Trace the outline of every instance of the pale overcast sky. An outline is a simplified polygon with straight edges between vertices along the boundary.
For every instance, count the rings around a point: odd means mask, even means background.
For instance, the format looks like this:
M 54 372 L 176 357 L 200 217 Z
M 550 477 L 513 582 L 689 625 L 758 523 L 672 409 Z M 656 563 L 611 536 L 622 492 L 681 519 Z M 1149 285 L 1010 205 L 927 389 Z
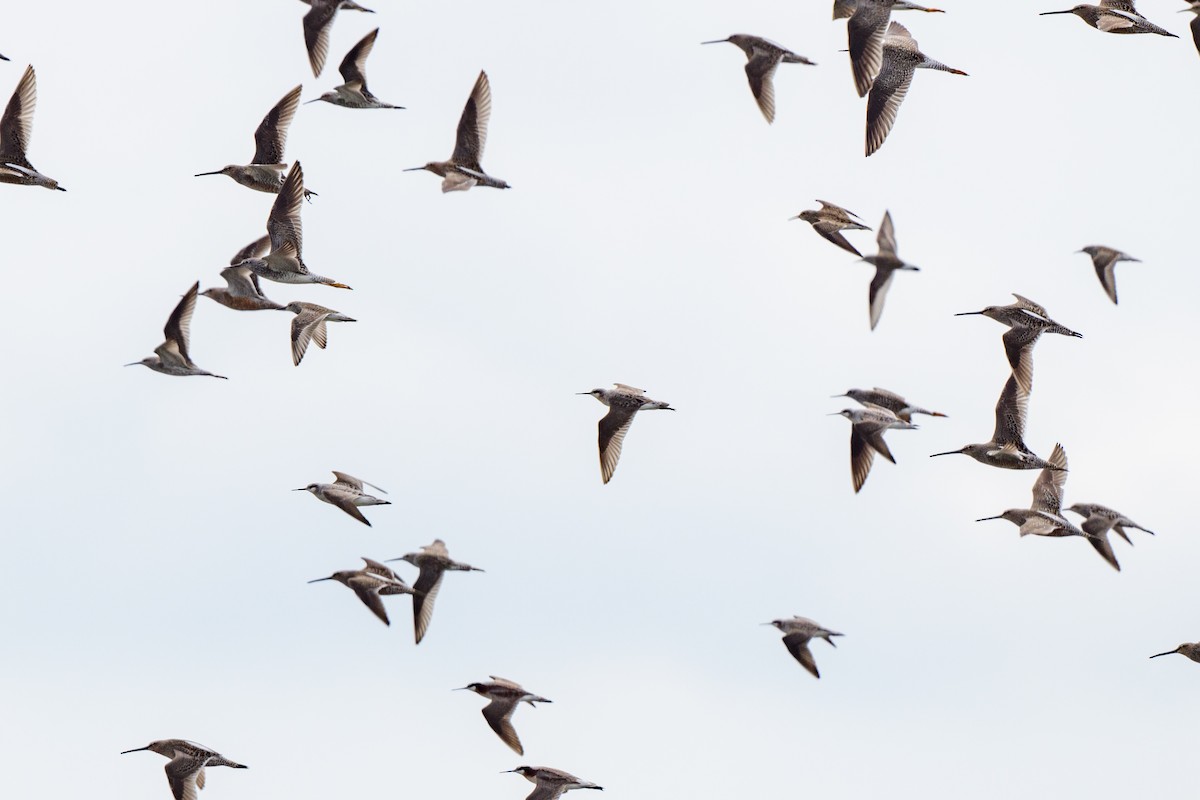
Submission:
M 388 796 L 522 800 L 531 785 L 501 771 L 528 763 L 565 768 L 620 798 L 800 795 L 828 798 L 1130 798 L 1193 786 L 1198 663 L 1148 656 L 1200 638 L 1195 575 L 1200 549 L 1187 503 L 1195 466 L 1176 419 L 1195 392 L 1195 135 L 1200 62 L 1177 1 L 1142 0 L 1140 11 L 1183 38 L 1104 35 L 1071 16 L 1037 17 L 1070 3 L 943 0 L 948 14 L 898 14 L 929 55 L 971 75 L 919 71 L 884 148 L 863 158 L 864 115 L 829 2 L 372 2 L 378 14 L 339 13 L 323 77 L 309 72 L 296 0 L 126 4 L 73 2 L 10 3 L 0 43 L 0 100 L 32 62 L 40 92 L 29 159 L 69 192 L 0 184 L 7 300 L 0 327 L 3 538 L 0 795 L 30 800 L 86 793 L 95 800 L 170 800 L 160 756 L 118 752 L 171 736 L 203 742 L 251 769 L 209 769 L 206 800 Z M 257 122 L 297 82 L 308 100 L 337 85 L 341 56 L 376 25 L 382 29 L 366 69 L 373 92 L 404 112 L 301 106 L 287 144 L 318 197 L 303 209 L 305 261 L 355 290 L 263 283 L 272 300 L 318 302 L 357 318 L 292 367 L 286 313 L 236 313 L 200 297 L 191 329 L 195 362 L 230 379 L 172 378 L 123 365 L 151 354 L 174 303 L 195 280 L 212 287 L 232 253 L 262 233 L 272 198 L 200 172 L 249 161 Z M 1061 440 L 1071 458 L 1066 502 L 1104 502 L 1159 533 L 1116 542 L 1119 575 L 1079 539 L 1020 539 L 1010 523 L 973 521 L 1027 503 L 1035 473 L 994 470 L 963 457 L 926 457 L 991 436 L 994 404 L 1008 374 L 996 322 L 952 314 L 1008 302 L 1012 291 L 1032 297 L 1084 339 L 1047 336 L 1038 344 L 1027 443 L 1043 457 Z M 305 581 L 415 550 L 437 537 L 482 572 L 447 576 L 426 641 L 414 647 L 408 598 L 389 598 L 386 629 L 344 587 Z M 790 218 L 820 197 L 849 207 L 874 227 L 890 208 L 901 255 L 922 270 L 897 275 L 877 331 L 868 330 L 868 267 Z M 899 464 L 878 460 L 861 495 L 852 490 L 841 391 L 878 384 L 949 415 L 887 436 Z M 515 188 L 442 195 L 434 175 L 400 171 L 451 154 L 458 116 L 480 68 L 488 70 L 495 98 L 484 168 Z M 576 394 L 620 380 L 678 408 L 637 417 L 612 483 L 601 485 L 595 439 L 601 404 Z M 769 37 L 819 63 L 779 67 L 774 126 L 762 120 L 733 45 L 699 46 L 738 31 Z M 495 673 L 555 701 L 515 715 L 526 756 L 516 756 L 485 725 L 478 696 L 449 691 Z M 367 509 L 373 529 L 292 488 L 328 479 L 335 468 L 385 486 L 394 505 Z M 761 622 L 800 613 L 846 635 L 812 647 L 823 678 L 814 681 Z M 1143 259 L 1117 268 L 1121 306 L 1110 304 L 1080 248 L 1095 242 Z M 874 234 L 848 234 L 867 253 Z

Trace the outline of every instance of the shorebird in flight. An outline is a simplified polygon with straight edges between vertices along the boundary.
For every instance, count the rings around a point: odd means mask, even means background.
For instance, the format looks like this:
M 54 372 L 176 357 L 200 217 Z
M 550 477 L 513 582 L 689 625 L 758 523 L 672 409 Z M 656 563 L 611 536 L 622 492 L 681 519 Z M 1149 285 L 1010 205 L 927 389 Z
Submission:
M 1061 325 L 1050 318 L 1044 307 L 1025 297 L 1014 293 L 1017 302 L 1004 306 L 990 306 L 976 312 L 959 312 L 955 316 L 984 315 L 1011 328 L 1002 338 L 1009 365 L 1026 395 L 1032 391 L 1033 363 L 1032 359 L 1033 347 L 1043 333 L 1053 333 L 1081 339 L 1083 335 Z
M 810 619 L 798 615 L 788 619 L 778 619 L 763 625 L 771 625 L 779 629 L 784 635 L 782 640 L 791 655 L 808 671 L 819 680 L 820 675 L 813 656 L 808 645 L 811 639 L 820 638 L 828 642 L 831 646 L 836 647 L 832 637 L 844 634 L 825 629 Z
M 365 484 L 386 494 L 381 488 L 342 472 L 332 471 L 336 480 L 333 484 L 313 483 L 293 491 L 307 491 L 324 502 L 335 506 L 362 523 L 371 526 L 370 521 L 358 510 L 358 506 L 384 505 L 392 502 L 366 494 L 363 488 Z
M 506 771 L 520 774 L 535 785 L 535 789 L 527 796 L 526 800 L 555 800 L 567 791 L 578 789 L 588 789 L 603 790 L 601 786 L 578 778 L 561 770 L 545 767 L 521 766 L 512 770 Z
M 502 189 L 512 188 L 505 181 L 486 175 L 480 163 L 485 147 L 491 110 L 490 82 L 485 72 L 481 71 L 465 106 L 457 128 L 455 149 L 448 161 L 429 162 L 420 167 L 410 168 L 403 171 L 429 171 L 443 178 L 442 192 L 465 191 L 476 185 Z
M 469 690 L 489 699 L 490 703 L 482 709 L 482 714 L 490 727 L 499 737 L 506 744 L 518 754 L 524 755 L 523 748 L 511 721 L 513 715 L 519 703 L 526 702 L 533 708 L 537 702 L 548 703 L 552 701 L 529 692 L 515 682 L 493 675 L 490 682 L 477 682 L 469 684 L 458 690 Z
M 1016 375 L 1012 374 L 1006 382 L 995 408 L 996 422 L 992 440 L 985 443 L 966 445 L 958 450 L 932 454 L 931 457 L 953 454 L 965 454 L 984 464 L 1007 469 L 1061 469 L 1042 459 L 1028 449 L 1023 439 L 1028 411 L 1028 392 L 1021 387 Z
M 817 200 L 821 205 L 820 210 L 806 210 L 789 219 L 798 219 L 808 222 L 819 235 L 844 250 L 861 258 L 862 254 L 839 232 L 843 230 L 872 230 L 856 219 L 856 215 L 846 209 L 823 200 Z
M 365 72 L 365 63 L 372 50 L 379 32 L 377 27 L 359 41 L 345 56 L 339 67 L 344 83 L 314 99 L 306 102 L 311 103 L 321 101 L 344 107 L 358 109 L 403 109 L 403 107 L 392 105 L 379 100 L 368 90 Z
M 875 330 L 882 313 L 885 299 L 890 286 L 894 272 L 898 270 L 919 271 L 918 267 L 908 264 L 898 257 L 894 228 L 890 211 L 886 211 L 877 236 L 878 251 L 876 255 L 862 257 L 862 260 L 875 266 L 876 273 L 869 287 L 869 312 L 871 329 Z
M 430 545 L 422 547 L 420 551 L 387 561 L 404 561 L 417 567 L 421 571 L 413 586 L 415 593 L 413 597 L 414 627 L 415 640 L 418 645 L 424 637 L 431 622 L 434 604 L 446 571 L 485 571 L 479 568 L 451 559 L 444 541 L 436 538 Z
M 143 751 L 151 751 L 171 759 L 164 768 L 175 800 L 197 800 L 199 790 L 205 787 L 205 767 L 210 766 L 223 766 L 245 770 L 246 766 L 226 759 L 217 752 L 196 743 L 181 739 L 155 740 L 145 747 L 124 751 L 121 754 Z
M 381 598 L 386 595 L 413 594 L 413 590 L 386 565 L 362 556 L 366 566 L 362 569 L 338 571 L 328 577 L 308 581 L 309 584 L 330 580 L 336 581 L 353 590 L 362 603 L 368 607 L 384 624 L 390 626 L 390 622 Z
M 1078 4 L 1070 9 L 1060 11 L 1042 12 L 1041 15 L 1071 14 L 1078 16 L 1090 26 L 1104 32 L 1120 34 L 1155 34 L 1178 39 L 1176 35 L 1150 22 L 1136 10 L 1133 0 L 1101 0 L 1100 5 Z
M 194 176 L 225 175 L 230 177 L 237 183 L 257 191 L 278 194 L 283 186 L 288 165 L 283 161 L 288 131 L 298 107 L 302 87 L 298 85 L 291 90 L 265 115 L 255 132 L 255 153 L 249 165 L 228 165 L 219 170 L 199 173 Z M 302 188 L 306 200 L 317 194 Z
M 138 362 L 132 362 L 123 366 L 143 365 L 159 373 L 177 376 L 208 376 L 225 380 L 225 376 L 217 375 L 198 368 L 189 355 L 190 325 L 197 299 L 199 282 L 197 281 L 185 294 L 170 315 L 164 329 L 164 342 L 155 349 L 156 355 L 147 357 Z
M 356 320 L 331 309 L 312 303 L 293 301 L 285 309 L 295 314 L 291 326 L 291 348 L 294 365 L 298 366 L 304 356 L 310 341 L 315 342 L 319 348 L 325 349 L 327 342 L 326 322 L 356 322 Z
M 893 413 L 900 419 L 906 422 L 911 422 L 912 414 L 922 414 L 935 417 L 947 417 L 944 413 L 929 410 L 913 405 L 899 395 L 876 386 L 873 390 L 851 389 L 844 394 L 832 396 L 836 398 L 841 397 L 848 397 L 867 407 L 873 406 L 883 408 Z
M 1125 529 L 1129 528 L 1140 530 L 1154 536 L 1154 532 L 1139 525 L 1129 518 L 1119 512 L 1100 504 L 1088 503 L 1076 503 L 1066 509 L 1085 518 L 1081 525 L 1084 530 L 1097 534 L 1111 529 L 1132 546 L 1132 542 Z
M 917 42 L 901 23 L 891 22 L 882 48 L 882 67 L 871 86 L 867 106 L 865 155 L 870 156 L 882 146 L 895 122 L 901 105 L 905 98 L 917 69 L 933 69 L 959 75 L 968 75 L 964 71 L 950 67 L 927 56 L 919 50 Z
M 1076 252 L 1089 254 L 1098 278 L 1105 292 L 1115 305 L 1118 301 L 1115 277 L 1115 265 L 1121 261 L 1127 261 L 1140 263 L 1140 260 L 1113 248 L 1100 245 L 1090 245 Z
M 248 267 L 236 266 L 246 259 L 262 256 L 270 249 L 270 237 L 264 236 L 238 251 L 231 260 L 231 266 L 221 271 L 220 276 L 228 283 L 226 288 L 208 288 L 200 294 L 234 310 L 250 311 L 257 310 L 284 310 L 285 307 L 271 301 L 262 294 L 257 277 Z
M 731 43 L 738 47 L 745 53 L 747 60 L 745 70 L 751 90 L 761 112 L 768 123 L 773 123 L 775 116 L 775 97 L 773 83 L 774 75 L 779 63 L 796 63 L 808 65 L 816 65 L 812 61 L 781 46 L 767 39 L 747 34 L 734 34 L 725 39 L 702 42 L 702 44 Z
M 868 477 L 876 451 L 894 464 L 895 460 L 883 438 L 883 434 L 888 428 L 917 429 L 916 425 L 901 419 L 888 409 L 874 406 L 860 409 L 845 409 L 835 414 L 846 417 L 852 424 L 850 444 L 850 459 L 854 491 L 858 494 Z
M 0 119 L 0 182 L 23 185 L 32 185 L 65 192 L 56 180 L 42 174 L 33 167 L 26 155 L 31 139 L 33 118 L 37 100 L 37 83 L 34 68 L 28 65 Z
M 271 247 L 269 253 L 263 258 L 249 257 L 234 266 L 249 268 L 257 277 L 288 284 L 315 283 L 346 289 L 352 288 L 328 278 L 310 272 L 302 259 L 302 239 L 301 210 L 304 193 L 304 175 L 299 161 L 293 164 L 271 208 L 267 223 L 267 229 Z
M 606 484 L 611 480 L 621 454 L 623 441 L 636 414 L 641 410 L 676 410 L 667 403 L 646 398 L 644 390 L 617 382 L 614 389 L 593 389 L 580 395 L 590 395 L 609 407 L 609 412 L 598 422 L 599 434 L 598 439 L 602 481 Z

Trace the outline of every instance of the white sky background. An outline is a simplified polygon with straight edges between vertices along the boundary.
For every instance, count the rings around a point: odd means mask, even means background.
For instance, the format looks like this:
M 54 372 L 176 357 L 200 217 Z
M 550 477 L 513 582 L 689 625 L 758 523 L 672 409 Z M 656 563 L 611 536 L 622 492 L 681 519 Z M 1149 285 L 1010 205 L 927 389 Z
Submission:
M 207 798 L 356 796 L 524 798 L 530 784 L 499 771 L 524 763 L 554 765 L 606 786 L 606 797 L 710 797 L 808 793 L 827 798 L 1145 796 L 1193 781 L 1197 664 L 1149 655 L 1197 638 L 1190 448 L 1177 444 L 1195 383 L 1194 137 L 1200 64 L 1177 1 L 1143 0 L 1141 12 L 1184 38 L 1105 36 L 1072 17 L 1036 17 L 1070 3 L 943 1 L 950 14 L 900 14 L 926 53 L 971 75 L 919 72 L 888 141 L 872 159 L 862 158 L 864 117 L 829 2 L 374 2 L 378 15 L 339 14 L 322 78 L 307 69 L 297 1 L 141 4 L 10 3 L 0 47 L 0 101 L 32 61 L 40 87 L 30 159 L 69 193 L 0 184 L 8 303 L 0 320 L 3 513 L 1 795 L 20 798 L 169 799 L 159 756 L 116 753 L 168 736 L 195 739 L 252 768 L 210 771 Z M 195 173 L 249 160 L 261 116 L 298 81 L 307 100 L 336 85 L 340 57 L 376 24 L 383 29 L 367 67 L 372 91 L 405 112 L 301 106 L 287 144 L 319 197 L 303 209 L 306 263 L 356 290 L 263 284 L 271 299 L 321 302 L 361 321 L 330 326 L 330 346 L 291 366 L 286 313 L 235 313 L 201 297 L 192 326 L 194 360 L 231 380 L 176 379 L 120 365 L 152 353 L 170 310 L 194 279 L 210 287 L 234 251 L 261 234 L 273 197 Z M 1082 540 L 1019 539 L 1013 525 L 972 520 L 1026 504 L 1036 473 L 992 470 L 964 457 L 925 457 L 991 436 L 994 403 L 1008 374 L 996 322 L 951 314 L 1007 302 L 1016 290 L 1086 337 L 1039 342 L 1027 442 L 1044 457 L 1061 440 L 1071 457 L 1066 502 L 1105 502 L 1160 533 L 1113 544 L 1125 570 L 1117 575 Z M 440 535 L 454 556 L 488 571 L 447 576 L 427 640 L 413 647 L 408 599 L 386 599 L 394 625 L 385 629 L 344 587 L 304 581 L 417 549 Z M 789 218 L 821 197 L 848 206 L 874 226 L 890 207 L 902 256 L 923 269 L 896 276 L 879 329 L 868 329 L 869 268 Z M 900 464 L 878 461 L 861 495 L 853 495 L 838 391 L 877 384 L 951 415 L 887 437 Z M 495 102 L 484 167 L 516 188 L 442 196 L 435 176 L 399 170 L 449 156 L 460 110 L 481 67 L 490 74 Z M 679 410 L 638 416 L 613 483 L 601 486 L 594 441 L 602 406 L 577 391 L 627 381 Z M 770 37 L 820 63 L 780 66 L 775 126 L 760 118 L 733 45 L 698 46 L 737 31 Z M 556 701 L 514 718 L 527 756 L 510 753 L 480 718 L 481 697 L 448 691 L 494 673 Z M 336 468 L 392 490 L 370 529 L 292 488 L 327 479 Z M 799 612 L 846 634 L 836 650 L 813 643 L 821 681 L 805 673 L 762 622 Z M 1080 246 L 1107 243 L 1145 261 L 1118 267 L 1119 308 L 1107 301 Z M 866 253 L 874 234 L 849 234 Z

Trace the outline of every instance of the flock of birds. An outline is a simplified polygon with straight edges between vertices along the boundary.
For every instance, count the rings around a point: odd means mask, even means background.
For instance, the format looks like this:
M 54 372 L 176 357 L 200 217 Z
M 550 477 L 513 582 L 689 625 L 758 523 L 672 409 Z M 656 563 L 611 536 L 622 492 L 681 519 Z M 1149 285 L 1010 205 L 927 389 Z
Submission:
M 170 313 L 154 355 L 133 363 L 167 375 L 224 377 L 197 367 L 190 353 L 190 324 L 199 295 L 237 311 L 282 310 L 292 313 L 290 336 L 293 364 L 300 365 L 310 343 L 327 347 L 327 323 L 356 321 L 339 311 L 309 302 L 276 303 L 263 295 L 261 280 L 349 289 L 348 285 L 310 271 L 302 258 L 301 210 L 317 193 L 307 189 L 300 161 L 287 164 L 284 154 L 288 130 L 300 105 L 301 89 L 298 84 L 268 111 L 255 132 L 255 153 L 250 162 L 196 175 L 225 175 L 244 187 L 275 195 L 263 236 L 237 252 L 221 274 L 227 286 L 201 291 L 197 280 Z M 1001 339 L 1010 369 L 995 407 L 995 427 L 990 440 L 933 456 L 964 454 L 987 466 L 1038 471 L 1029 508 L 1011 508 L 978 521 L 1001 519 L 1017 524 L 1021 536 L 1084 538 L 1114 569 L 1121 569 L 1107 536 L 1111 530 L 1131 545 L 1128 529 L 1153 533 L 1120 512 L 1094 502 L 1062 506 L 1068 464 L 1065 448 L 1056 442 L 1048 459 L 1041 458 L 1023 441 L 1033 380 L 1033 348 L 1044 332 L 1080 339 L 1082 335 L 1056 322 L 1042 305 L 1016 294 L 1016 302 L 961 314 L 986 316 L 1008 327 Z M 855 89 L 867 99 L 866 156 L 873 154 L 886 140 L 918 67 L 966 75 L 923 54 L 906 27 L 890 19 L 892 10 L 938 11 L 901 0 L 835 0 L 834 19 L 848 20 L 848 47 Z M 416 644 L 429 630 L 435 601 L 447 571 L 483 571 L 450 558 L 445 542 L 438 539 L 417 551 L 383 562 L 363 557 L 363 568 L 338 571 L 310 582 L 336 581 L 347 587 L 384 625 L 391 625 L 383 598 L 401 594 L 411 597 Z M 862 490 L 876 454 L 896 463 L 883 435 L 890 429 L 914 430 L 913 415 L 947 416 L 915 405 L 898 394 L 878 387 L 842 393 L 862 406 L 837 412 L 851 422 L 850 459 L 854 492 Z M 877 235 L 877 253 L 864 256 L 842 231 L 872 231 L 855 214 L 836 204 L 819 200 L 820 208 L 796 215 L 829 242 L 876 268 L 867 295 L 871 330 L 878 325 L 894 272 L 919 270 L 899 257 L 892 215 L 885 210 Z M 449 159 L 414 167 L 442 177 L 442 192 L 465 191 L 475 186 L 508 189 L 510 184 L 487 174 L 481 166 L 491 107 L 491 92 L 487 72 L 479 72 L 458 124 L 454 150 Z M 32 166 L 27 156 L 37 95 L 36 72 L 28 66 L 0 119 L 0 182 L 67 190 Z M 629 427 L 640 410 L 674 410 L 668 403 L 647 398 L 645 391 L 621 383 L 587 392 L 608 408 L 597 429 L 602 482 L 612 480 Z M 165 771 L 175 800 L 196 800 L 208 767 L 246 768 L 211 749 L 183 739 L 165 739 L 126 752 L 151 751 L 169 758 Z M 746 53 L 748 85 L 768 123 L 775 117 L 774 73 L 780 63 L 814 64 L 810 60 L 761 37 L 738 33 L 717 41 L 734 44 Z M 511 720 L 519 704 L 551 703 L 511 680 L 494 676 L 462 687 L 489 700 L 481 714 L 498 737 L 517 754 L 525 752 Z M 378 99 L 367 87 L 366 63 L 380 32 L 376 27 L 349 50 L 338 68 L 344 82 L 312 100 L 354 109 L 402 109 Z M 1104 0 L 1046 14 L 1074 14 L 1096 29 L 1109 33 L 1175 35 L 1141 17 L 1130 0 Z M 301 488 L 367 526 L 371 524 L 360 508 L 390 503 L 365 491 L 382 488 L 335 470 L 333 483 L 313 483 Z M 339 9 L 375 13 L 349 0 L 302 0 L 312 7 L 303 18 L 304 38 L 314 76 L 320 77 L 328 53 L 331 27 Z M 814 677 L 821 677 L 808 643 L 843 635 L 798 615 L 762 624 L 776 626 L 789 653 Z M 553 800 L 568 790 L 603 788 L 555 768 L 521 766 L 511 770 L 536 785 L 528 800 Z M 1116 304 L 1115 264 L 1139 260 L 1108 246 L 1090 245 L 1078 251 L 1089 255 L 1105 294 Z M 419 570 L 412 586 L 386 564 L 401 560 Z M 1200 663 L 1200 643 L 1190 643 L 1152 657 L 1178 653 Z M 1197 14 L 1190 27 L 1200 49 L 1200 2 L 1183 9 Z M 1064 517 L 1066 511 L 1082 517 L 1078 525 Z

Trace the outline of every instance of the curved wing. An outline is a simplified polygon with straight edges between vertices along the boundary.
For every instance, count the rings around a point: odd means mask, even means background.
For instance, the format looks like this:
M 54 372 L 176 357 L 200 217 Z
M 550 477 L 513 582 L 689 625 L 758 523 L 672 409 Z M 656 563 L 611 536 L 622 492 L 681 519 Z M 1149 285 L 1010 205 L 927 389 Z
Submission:
M 491 728 L 501 739 L 506 744 L 518 754 L 523 755 L 523 749 L 511 720 L 516 707 L 516 699 L 493 699 L 481 712 Z
M 812 654 L 808 647 L 810 638 L 807 634 L 794 633 L 783 636 L 783 641 L 788 650 L 799 663 L 816 678 L 820 678 L 819 672 Z
M 598 444 L 603 483 L 607 484 L 611 479 L 620 457 L 624 439 L 636 414 L 635 410 L 610 405 L 610 411 L 598 422 Z
M 772 124 L 775 117 L 775 100 L 773 82 L 773 77 L 779 63 L 779 56 L 759 50 L 755 50 L 753 55 L 744 67 L 752 93 L 764 118 Z
M 175 800 L 198 800 L 198 790 L 203 787 L 203 767 L 212 756 L 199 758 L 189 755 L 179 754 L 166 764 L 164 768 Z
M 1061 444 L 1056 444 L 1047 462 L 1060 469 L 1043 469 L 1036 480 L 1032 489 L 1032 499 L 1031 510 L 1057 515 L 1061 515 L 1061 505 L 1067 473 L 1068 462 L 1065 451 Z
M 304 195 L 304 177 L 300 162 L 296 161 L 291 168 L 272 206 L 267 223 L 267 227 L 272 253 L 279 252 L 287 253 L 299 258 L 302 248 L 301 208 Z
M 303 27 L 305 42 L 311 67 L 315 78 L 319 77 L 328 54 L 330 28 L 340 6 L 340 0 L 313 0 L 311 10 L 303 17 Z
M 1105 292 L 1114 304 L 1118 303 L 1115 279 L 1115 268 L 1118 258 L 1121 254 L 1115 251 L 1099 253 L 1093 260 L 1097 276 Z
M 1001 446 L 1012 445 L 1023 451 L 1027 450 L 1023 441 L 1023 435 L 1027 416 L 1029 395 L 1019 384 L 1015 375 L 1010 375 L 995 407 L 995 416 L 996 422 L 992 442 Z
M 886 7 L 873 0 L 859 0 L 855 11 L 848 21 L 848 46 L 856 89 L 860 97 L 866 96 L 877 76 L 883 67 L 883 53 L 884 41 L 890 16 L 890 6 Z
M 415 641 L 418 645 L 424 637 L 431 622 L 434 605 L 445 571 L 438 565 L 426 564 L 420 568 L 420 573 L 417 580 L 413 586 L 415 592 L 413 596 L 414 628 Z
M 1013 373 L 1023 390 L 1027 393 L 1031 392 L 1032 386 L 1033 364 L 1033 348 L 1043 331 L 1041 327 L 1011 327 L 1002 337 L 1004 348 Z
M 339 67 L 339 71 L 347 85 L 356 85 L 365 95 L 367 91 L 367 84 L 365 74 L 365 63 L 372 50 L 380 28 L 376 28 L 359 41 L 345 56 Z
M 282 98 L 264 117 L 255 132 L 255 152 L 252 164 L 282 164 L 283 160 L 288 130 L 297 110 L 302 87 L 298 84 Z
M 360 600 L 386 625 L 391 625 L 381 598 L 376 592 L 381 582 L 376 578 L 365 576 L 360 576 L 348 579 L 347 584 L 355 593 Z
M 291 328 L 291 336 L 292 352 L 294 365 L 298 365 L 302 360 L 311 340 L 316 339 L 319 347 L 324 348 L 324 321 L 327 313 L 306 310 L 295 316 L 292 321 Z M 316 337 L 320 331 L 320 338 Z M 361 491 L 361 484 L 357 489 Z
M 12 163 L 30 169 L 34 169 L 25 157 L 31 139 L 33 115 L 36 107 L 37 95 L 36 73 L 30 64 L 24 73 L 6 107 L 3 115 L 0 119 L 0 163 Z
M 487 130 L 491 109 L 491 99 L 490 84 L 486 72 L 481 71 L 465 106 L 457 128 L 455 148 L 450 160 L 457 164 L 481 171 L 480 163 L 486 144 Z
M 190 325 L 197 299 L 199 282 L 197 281 L 185 294 L 172 312 L 164 328 L 165 345 L 172 346 L 178 353 L 186 366 L 191 364 L 188 348 L 190 332 Z
M 869 156 L 882 146 L 894 124 L 900 107 L 910 87 L 915 70 L 915 65 L 906 59 L 900 59 L 893 56 L 891 47 L 884 48 L 881 70 L 870 89 L 867 108 L 866 155 Z
M 861 258 L 862 254 L 848 241 L 840 231 L 841 229 L 837 223 L 830 223 L 818 222 L 812 226 L 822 237 L 841 248 Z
M 881 316 L 885 301 L 895 270 L 881 266 L 877 266 L 875 275 L 869 287 L 869 308 L 871 329 L 874 330 Z

